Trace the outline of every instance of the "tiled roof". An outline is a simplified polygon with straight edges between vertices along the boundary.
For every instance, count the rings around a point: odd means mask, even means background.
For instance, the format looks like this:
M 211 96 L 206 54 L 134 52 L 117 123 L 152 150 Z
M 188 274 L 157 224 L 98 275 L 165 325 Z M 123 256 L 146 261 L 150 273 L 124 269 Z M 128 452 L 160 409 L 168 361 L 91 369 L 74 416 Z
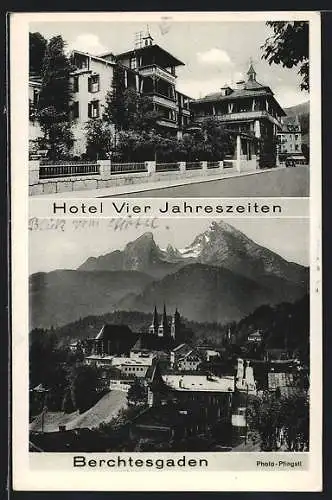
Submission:
M 217 100 L 223 101 L 236 99 L 241 98 L 249 97 L 253 97 L 265 95 L 273 95 L 272 91 L 267 87 L 263 87 L 261 88 L 257 88 L 252 90 L 250 89 L 242 89 L 234 90 L 231 94 L 227 95 L 222 95 L 222 92 L 218 92 L 214 93 L 208 95 L 203 98 L 195 100 L 193 103 L 195 105 L 196 103 L 209 102 Z

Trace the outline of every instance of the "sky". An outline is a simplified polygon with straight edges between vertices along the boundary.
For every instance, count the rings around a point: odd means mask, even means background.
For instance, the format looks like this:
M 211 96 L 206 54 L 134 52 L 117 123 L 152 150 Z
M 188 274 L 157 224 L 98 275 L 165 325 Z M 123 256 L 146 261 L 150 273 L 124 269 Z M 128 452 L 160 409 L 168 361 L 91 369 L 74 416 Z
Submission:
M 177 89 L 193 98 L 198 98 L 217 91 L 227 82 L 231 87 L 236 81 L 245 78 L 251 59 L 257 72 L 257 81 L 271 87 L 281 107 L 288 107 L 307 101 L 309 97 L 308 93 L 300 90 L 299 85 L 301 80 L 297 73 L 299 68 L 286 69 L 279 65 L 270 65 L 261 59 L 262 52 L 260 48 L 272 33 L 271 28 L 267 27 L 264 22 L 251 21 L 231 22 L 170 22 L 166 19 L 160 22 L 150 22 L 148 26 L 155 43 L 161 46 L 183 62 L 186 66 L 178 67 Z M 146 33 L 147 25 L 141 22 L 71 22 L 31 22 L 28 29 L 32 32 L 39 32 L 47 39 L 60 34 L 66 42 L 68 50 L 75 49 L 97 55 L 110 51 L 117 54 L 134 48 L 135 33 L 140 32 Z
M 133 241 L 145 232 L 149 231 L 153 233 L 155 241 L 161 248 L 166 248 L 168 243 L 177 248 L 183 248 L 192 243 L 196 236 L 209 228 L 213 218 L 162 218 L 153 220 L 153 226 L 150 219 L 141 219 L 138 227 L 132 226 L 120 229 L 122 220 L 117 218 L 118 226 L 115 225 L 115 219 L 84 219 L 84 227 L 78 219 L 67 219 L 62 230 L 35 230 L 29 232 L 29 274 L 41 271 L 49 271 L 57 269 L 75 269 L 89 257 L 96 257 L 110 252 L 114 250 L 122 250 L 128 242 Z M 308 219 L 274 219 L 229 219 L 225 220 L 257 243 L 277 253 L 287 260 L 304 265 L 309 265 L 309 224 Z M 48 223 L 47 219 L 40 220 L 38 228 L 45 228 Z

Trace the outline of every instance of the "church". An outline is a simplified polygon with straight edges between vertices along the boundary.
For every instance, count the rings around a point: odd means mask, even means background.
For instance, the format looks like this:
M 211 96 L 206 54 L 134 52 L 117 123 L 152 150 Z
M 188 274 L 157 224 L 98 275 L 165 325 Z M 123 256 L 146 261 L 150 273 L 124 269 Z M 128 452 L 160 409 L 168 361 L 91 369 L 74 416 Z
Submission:
M 153 320 L 149 328 L 149 334 L 151 334 L 160 337 L 170 337 L 174 340 L 177 340 L 181 327 L 181 319 L 177 307 L 172 317 L 171 324 L 169 322 L 167 316 L 166 307 L 164 303 L 163 313 L 159 322 L 158 311 L 155 305 L 153 316 Z
M 184 337 L 186 329 L 182 323 L 179 311 L 176 309 L 170 321 L 167 315 L 165 303 L 160 318 L 156 307 L 154 309 L 151 325 L 147 327 L 145 331 L 137 332 L 132 331 L 128 325 L 110 324 L 105 324 L 94 338 L 89 338 L 84 342 L 86 354 L 92 354 L 100 356 L 129 356 L 131 352 L 156 352 L 160 351 L 169 352 L 177 345 L 181 343 Z

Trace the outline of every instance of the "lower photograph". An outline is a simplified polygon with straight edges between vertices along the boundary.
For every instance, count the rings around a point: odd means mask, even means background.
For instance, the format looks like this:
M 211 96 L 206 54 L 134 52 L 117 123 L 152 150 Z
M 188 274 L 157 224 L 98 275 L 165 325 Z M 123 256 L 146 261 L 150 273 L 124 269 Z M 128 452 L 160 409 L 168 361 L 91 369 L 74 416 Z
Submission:
M 309 433 L 310 386 L 309 315 L 309 219 L 213 219 L 192 217 L 160 219 L 30 219 L 29 239 L 29 452 L 305 452 L 310 450 Z

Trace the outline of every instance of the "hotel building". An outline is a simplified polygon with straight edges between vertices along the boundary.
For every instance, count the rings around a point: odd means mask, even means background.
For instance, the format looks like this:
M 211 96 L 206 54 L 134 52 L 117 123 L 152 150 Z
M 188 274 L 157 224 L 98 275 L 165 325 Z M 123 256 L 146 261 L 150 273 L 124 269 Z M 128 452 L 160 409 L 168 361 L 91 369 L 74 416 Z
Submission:
M 256 72 L 252 64 L 250 64 L 246 81 L 242 80 L 237 83 L 235 88 L 225 85 L 217 92 L 208 95 L 191 103 L 191 107 L 194 120 L 199 123 L 207 117 L 211 117 L 224 124 L 226 129 L 233 132 L 240 132 L 257 139 L 266 139 L 271 142 L 276 137 L 278 132 L 282 127 L 282 122 L 281 118 L 285 113 L 275 98 L 271 88 L 258 82 L 256 78 Z M 258 151 L 254 141 L 244 141 L 242 146 L 246 149 L 242 153 L 250 160 L 252 155 L 256 155 Z
M 72 50 L 72 63 L 75 68 L 71 74 L 71 79 L 73 96 L 72 109 L 72 129 L 75 140 L 72 153 L 77 156 L 86 152 L 86 124 L 91 119 L 102 117 L 107 94 L 112 88 L 115 66 L 122 67 L 124 75 L 124 86 L 123 90 L 132 89 L 143 95 L 150 96 L 154 108 L 161 116 L 157 123 L 159 132 L 181 137 L 182 131 L 190 122 L 190 98 L 176 90 L 176 67 L 185 64 L 153 42 L 153 37 L 148 33 L 145 37 L 141 37 L 139 45 L 132 50 L 116 55 L 110 52 L 97 56 L 76 50 Z M 31 150 L 37 138 L 43 136 L 33 110 L 37 109 L 39 92 L 41 87 L 41 78 L 30 76 L 29 81 L 29 141 Z

